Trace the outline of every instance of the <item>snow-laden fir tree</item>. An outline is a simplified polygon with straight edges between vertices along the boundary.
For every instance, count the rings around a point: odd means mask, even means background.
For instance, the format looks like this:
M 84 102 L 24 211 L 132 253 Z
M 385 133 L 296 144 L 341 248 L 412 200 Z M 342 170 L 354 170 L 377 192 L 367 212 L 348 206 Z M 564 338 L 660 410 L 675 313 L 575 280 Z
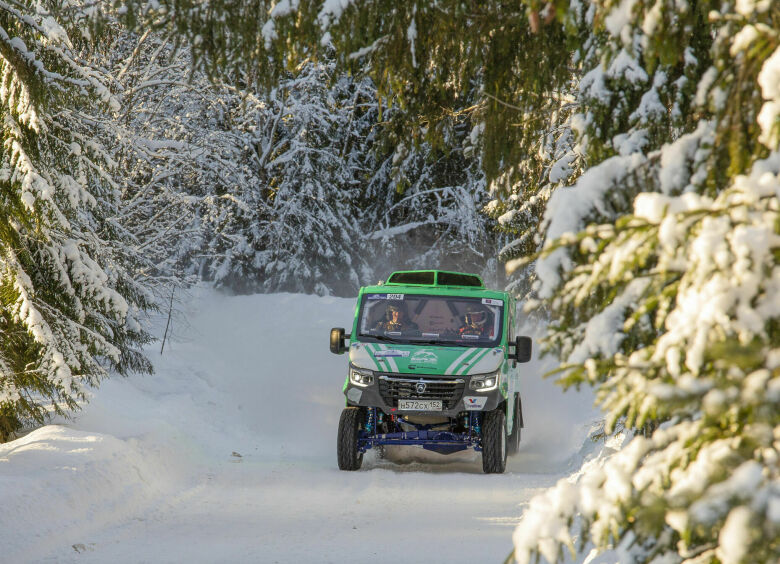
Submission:
M 181 121 L 205 96 L 195 94 L 196 87 L 205 90 L 203 82 L 187 84 L 188 69 L 186 57 L 174 55 L 172 47 L 151 32 L 139 37 L 111 21 L 111 40 L 101 49 L 102 63 L 110 69 L 116 95 L 122 106 L 121 112 L 102 131 L 107 145 L 111 145 L 122 175 L 121 204 L 117 220 L 124 230 L 124 236 L 140 267 L 139 272 L 157 295 L 170 293 L 170 284 L 178 285 L 180 277 L 188 271 L 190 255 L 198 250 L 202 235 L 197 218 L 197 198 L 188 192 L 198 176 L 193 170 L 192 135 L 186 136 L 196 119 Z
M 514 535 L 517 562 L 530 562 L 539 554 L 552 563 L 588 547 L 607 560 L 642 562 L 776 562 L 780 557 L 780 156 L 779 148 L 780 106 L 780 11 L 772 2 L 681 4 L 670 2 L 596 2 L 564 5 L 571 28 L 595 27 L 576 52 L 584 66 L 579 88 L 580 111 L 571 120 L 589 166 L 572 187 L 557 190 L 546 207 L 546 245 L 537 263 L 538 291 L 553 315 L 545 345 L 561 357 L 564 385 L 593 384 L 605 411 L 607 432 L 619 425 L 642 432 L 604 463 L 590 465 L 575 484 L 565 480 L 531 503 Z
M 332 59 L 318 66 L 305 62 L 294 76 L 283 80 L 267 99 L 271 107 L 273 138 L 261 138 L 257 144 L 267 156 L 266 179 L 270 186 L 267 197 L 271 211 L 260 227 L 267 231 L 261 239 L 257 260 L 265 270 L 259 277 L 265 291 L 293 290 L 352 295 L 362 283 L 387 275 L 393 269 L 437 266 L 458 269 L 481 270 L 493 252 L 487 218 L 479 212 L 485 203 L 484 180 L 477 157 L 465 157 L 463 144 L 469 133 L 462 121 L 450 127 L 450 137 L 445 140 L 449 150 L 435 149 L 419 135 L 416 141 L 408 130 L 396 130 L 402 109 L 382 107 L 372 80 L 336 75 Z
M 5 3 L 0 13 L 0 112 L 2 116 L 2 150 L 0 164 L 0 438 L 6 438 L 22 425 L 77 406 L 88 385 L 95 384 L 110 371 L 150 370 L 150 365 L 135 347 L 148 339 L 138 321 L 139 314 L 149 305 L 146 291 L 134 281 L 120 252 L 119 229 L 115 219 L 120 190 L 114 176 L 115 161 L 93 135 L 93 125 L 120 108 L 107 87 L 108 77 L 88 60 L 100 30 L 93 20 L 91 3 L 25 2 Z
M 365 224 L 366 236 L 376 244 L 377 276 L 387 276 L 392 269 L 439 268 L 477 272 L 495 284 L 495 239 L 490 220 L 481 211 L 487 201 L 484 174 L 471 144 L 468 119 L 454 120 L 447 124 L 446 149 L 433 147 L 421 134 L 409 135 L 409 116 L 396 116 L 403 111 L 396 107 L 386 110 L 387 121 L 377 136 L 392 148 L 378 167 L 367 187 L 365 213 L 371 222 Z
M 159 34 L 148 31 L 139 37 L 117 26 L 114 41 L 107 51 L 123 109 L 118 119 L 108 130 L 118 141 L 117 160 L 125 173 L 120 221 L 144 265 L 149 285 L 179 285 L 188 276 L 198 275 L 219 285 L 241 290 L 254 276 L 252 241 L 258 239 L 258 227 L 263 208 L 259 158 L 254 145 L 254 124 L 268 121 L 262 114 L 264 106 L 253 97 L 222 80 L 209 81 L 202 72 L 192 71 L 192 59 L 188 49 Z
M 368 81 L 355 81 L 344 75 L 334 77 L 334 64 L 304 62 L 272 92 L 270 100 L 277 105 L 270 112 L 279 116 L 272 131 L 271 146 L 264 167 L 267 181 L 266 198 L 270 211 L 261 224 L 261 235 L 255 260 L 260 272 L 259 282 L 265 291 L 295 291 L 308 293 L 352 295 L 368 277 L 367 253 L 363 246 L 361 211 L 358 205 L 364 189 L 364 179 L 369 176 L 371 157 L 367 139 L 370 133 L 371 120 L 364 119 L 366 113 L 375 112 L 376 103 Z

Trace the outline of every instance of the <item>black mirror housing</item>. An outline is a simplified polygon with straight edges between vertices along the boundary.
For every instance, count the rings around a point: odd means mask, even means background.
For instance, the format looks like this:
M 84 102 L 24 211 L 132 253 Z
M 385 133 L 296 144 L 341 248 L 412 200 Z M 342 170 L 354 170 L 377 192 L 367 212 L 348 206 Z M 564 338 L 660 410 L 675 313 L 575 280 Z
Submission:
M 345 333 L 344 328 L 332 328 L 330 334 L 330 351 L 334 354 L 342 354 L 347 351 L 345 344 L 345 339 L 349 339 L 350 335 Z
M 518 336 L 515 340 L 515 351 L 513 357 L 517 362 L 524 363 L 529 362 L 532 357 L 532 341 L 530 337 L 522 336 Z

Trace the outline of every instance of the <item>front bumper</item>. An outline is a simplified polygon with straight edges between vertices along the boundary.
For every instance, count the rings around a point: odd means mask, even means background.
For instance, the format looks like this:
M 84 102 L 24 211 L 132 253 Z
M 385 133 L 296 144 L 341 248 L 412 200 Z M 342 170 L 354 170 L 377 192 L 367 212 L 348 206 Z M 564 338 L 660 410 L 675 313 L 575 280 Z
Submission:
M 358 386 L 348 381 L 344 391 L 348 405 L 380 408 L 386 415 L 427 415 L 448 417 L 452 418 L 465 411 L 490 411 L 496 408 L 504 399 L 499 387 L 490 391 L 474 391 L 469 388 L 470 376 L 451 376 L 384 373 L 376 372 L 373 384 L 366 386 Z M 424 411 L 398 410 L 398 399 L 435 400 L 442 400 L 442 411 Z M 478 377 L 485 375 L 474 375 Z

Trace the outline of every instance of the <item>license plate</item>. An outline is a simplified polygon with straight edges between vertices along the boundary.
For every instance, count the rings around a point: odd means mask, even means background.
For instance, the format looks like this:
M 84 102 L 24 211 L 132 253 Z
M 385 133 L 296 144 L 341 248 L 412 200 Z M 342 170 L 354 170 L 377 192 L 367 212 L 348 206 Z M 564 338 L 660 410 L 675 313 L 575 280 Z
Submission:
M 398 399 L 398 410 L 425 411 L 442 411 L 442 400 L 427 400 L 405 399 Z

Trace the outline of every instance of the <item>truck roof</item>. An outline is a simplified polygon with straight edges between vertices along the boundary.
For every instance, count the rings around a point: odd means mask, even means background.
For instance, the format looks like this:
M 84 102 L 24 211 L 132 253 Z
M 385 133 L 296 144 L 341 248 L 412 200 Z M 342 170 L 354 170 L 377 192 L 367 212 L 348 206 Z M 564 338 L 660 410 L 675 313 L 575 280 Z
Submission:
M 361 293 L 391 293 L 408 294 L 447 295 L 469 297 L 479 297 L 501 299 L 506 299 L 508 294 L 502 291 L 486 289 L 482 280 L 477 274 L 437 270 L 414 270 L 412 271 L 396 271 L 389 276 L 387 282 L 361 288 Z

